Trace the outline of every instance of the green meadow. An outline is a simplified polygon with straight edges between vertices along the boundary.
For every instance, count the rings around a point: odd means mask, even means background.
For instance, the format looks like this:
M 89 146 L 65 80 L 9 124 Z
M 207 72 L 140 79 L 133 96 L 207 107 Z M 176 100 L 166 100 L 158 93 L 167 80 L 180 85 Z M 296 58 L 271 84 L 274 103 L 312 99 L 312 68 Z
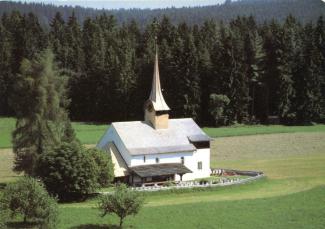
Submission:
M 126 219 L 124 228 L 154 228 L 191 228 L 195 229 L 218 228 L 309 228 L 325 228 L 325 125 L 317 125 L 304 127 L 264 126 L 247 126 L 223 128 L 206 128 L 205 131 L 213 137 L 219 136 L 211 143 L 211 167 L 230 168 L 246 170 L 257 170 L 265 172 L 266 178 L 248 184 L 235 186 L 202 190 L 189 190 L 182 192 L 163 192 L 146 194 L 146 201 L 145 205 L 138 215 Z M 60 218 L 58 229 L 93 229 L 116 228 L 118 217 L 110 216 L 102 218 L 96 208 L 98 201 L 94 198 L 84 202 L 60 204 Z M 90 125 L 73 123 L 78 136 L 85 144 L 95 144 L 108 126 L 104 125 Z M 13 155 L 11 149 L 0 149 L 0 184 L 10 182 L 16 179 L 17 175 L 12 172 Z M 13 119 L 0 119 L 1 132 L 6 126 L 8 131 L 14 127 Z M 10 134 L 0 133 L 1 144 L 10 145 Z M 8 136 L 7 143 L 1 137 Z M 13 224 L 12 228 L 17 228 L 17 225 Z
M 216 128 L 202 128 L 209 136 L 214 138 L 221 137 L 242 136 L 263 134 L 286 133 L 309 132 L 325 132 L 325 125 L 316 124 L 318 125 L 306 126 L 293 126 L 273 125 L 269 126 L 263 125 L 240 125 L 228 127 Z M 73 122 L 73 127 L 79 140 L 84 144 L 96 144 L 105 132 L 109 126 L 109 124 L 93 124 L 87 123 Z M 15 118 L 0 118 L 0 148 L 12 148 L 11 138 L 11 134 L 15 127 Z
M 221 137 L 212 143 L 212 167 L 233 168 L 248 170 L 259 170 L 264 171 L 267 177 L 249 184 L 213 189 L 187 191 L 183 193 L 176 193 L 164 192 L 147 194 L 146 204 L 140 214 L 126 220 L 126 228 L 316 228 L 325 228 L 325 133 L 295 133 L 260 135 L 232 137 Z M 105 226 L 117 224 L 116 216 L 101 218 L 96 208 L 96 200 L 91 200 L 84 203 L 61 204 L 61 220 L 60 228 L 114 228 Z

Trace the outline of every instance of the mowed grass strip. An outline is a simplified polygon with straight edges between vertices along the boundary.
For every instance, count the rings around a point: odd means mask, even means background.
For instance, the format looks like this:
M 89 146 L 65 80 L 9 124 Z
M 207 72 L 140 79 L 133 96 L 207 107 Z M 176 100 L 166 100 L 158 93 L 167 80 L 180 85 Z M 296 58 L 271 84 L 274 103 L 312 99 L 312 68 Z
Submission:
M 202 128 L 209 136 L 214 138 L 221 137 L 239 136 L 252 135 L 269 134 L 276 133 L 287 133 L 310 132 L 325 132 L 325 125 L 319 125 L 307 126 L 292 126 L 274 125 L 266 126 L 262 125 L 242 126 L 225 127 L 219 128 Z M 96 144 L 100 139 L 103 135 L 109 126 L 108 124 L 97 124 L 85 123 L 73 122 L 73 127 L 79 140 L 84 144 Z M 11 134 L 15 127 L 15 118 L 10 118 L 0 117 L 0 148 L 12 148 Z
M 214 138 L 219 137 L 243 136 L 250 135 L 272 134 L 277 133 L 288 133 L 311 132 L 325 132 L 325 125 L 321 124 L 316 124 L 318 125 L 302 126 L 295 126 L 273 125 L 243 125 L 226 127 L 218 128 L 203 128 L 203 129 L 209 136 Z
M 179 228 L 200 228 L 204 229 L 209 228 L 245 228 L 249 229 L 254 228 L 290 228 L 294 229 L 299 228 L 325 228 L 325 220 L 324 216 L 325 212 L 325 187 L 321 186 L 310 190 L 289 195 L 280 196 L 271 198 L 265 198 L 245 200 L 236 200 L 212 202 L 198 202 L 178 205 L 154 206 L 147 206 L 143 208 L 137 216 L 126 219 L 125 228 L 156 228 L 172 228 L 170 229 Z M 118 221 L 116 216 L 108 216 L 102 219 L 99 215 L 99 211 L 94 207 L 81 208 L 69 207 L 60 208 L 60 217 L 61 221 L 59 227 L 63 229 L 68 228 L 111 228 L 103 225 L 116 225 Z M 237 190 L 229 190 L 232 192 Z
M 5 184 L 16 180 L 18 176 L 17 174 L 12 171 L 13 166 L 14 154 L 13 154 L 11 149 L 0 149 L 0 188 Z

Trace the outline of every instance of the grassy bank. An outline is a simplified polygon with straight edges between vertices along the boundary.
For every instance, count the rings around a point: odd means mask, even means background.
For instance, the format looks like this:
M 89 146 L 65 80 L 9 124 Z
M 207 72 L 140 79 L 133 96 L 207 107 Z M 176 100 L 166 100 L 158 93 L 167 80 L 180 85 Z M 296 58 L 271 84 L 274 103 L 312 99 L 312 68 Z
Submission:
M 126 228 L 203 228 L 325 228 L 325 133 L 319 132 L 311 133 L 295 133 L 226 137 L 217 138 L 212 142 L 211 163 L 213 167 L 232 168 L 247 170 L 260 170 L 265 172 L 268 178 L 248 184 L 210 190 L 179 193 L 158 193 L 148 194 L 144 207 L 137 216 L 128 218 L 126 222 Z M 97 204 L 95 199 L 80 203 L 60 204 L 60 220 L 59 229 L 84 229 L 115 228 L 118 219 L 114 216 L 102 218 L 96 208 Z M 15 179 L 14 174 L 9 170 L 12 158 L 10 150 L 0 150 L 0 182 L 7 182 Z M 7 177 L 1 177 L 3 171 L 7 173 Z
M 211 128 L 202 128 L 209 136 L 214 138 L 221 137 L 239 136 L 250 135 L 270 134 L 279 133 L 294 133 L 317 132 L 325 132 L 325 125 L 301 126 L 292 126 L 274 125 L 270 126 L 258 125 L 254 125 L 250 126 L 235 126 L 231 127 Z M 83 144 L 96 144 L 105 132 L 109 125 L 107 124 L 92 124 L 73 122 L 73 128 L 75 129 L 77 137 L 80 139 Z M 11 139 L 11 134 L 15 127 L 15 118 L 0 118 L 0 148 L 12 148 Z

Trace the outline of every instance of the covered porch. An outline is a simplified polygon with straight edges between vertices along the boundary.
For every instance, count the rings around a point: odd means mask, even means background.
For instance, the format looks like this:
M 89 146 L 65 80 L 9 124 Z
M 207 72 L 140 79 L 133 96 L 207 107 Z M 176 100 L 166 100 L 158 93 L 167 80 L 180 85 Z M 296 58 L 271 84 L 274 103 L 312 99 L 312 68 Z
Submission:
M 130 178 L 129 183 L 134 186 L 151 185 L 162 185 L 171 181 L 175 181 L 175 176 L 178 175 L 180 176 L 180 180 L 182 180 L 182 176 L 187 173 L 191 173 L 193 172 L 184 165 L 180 163 L 165 163 L 163 164 L 157 164 L 145 165 L 129 167 L 130 174 Z

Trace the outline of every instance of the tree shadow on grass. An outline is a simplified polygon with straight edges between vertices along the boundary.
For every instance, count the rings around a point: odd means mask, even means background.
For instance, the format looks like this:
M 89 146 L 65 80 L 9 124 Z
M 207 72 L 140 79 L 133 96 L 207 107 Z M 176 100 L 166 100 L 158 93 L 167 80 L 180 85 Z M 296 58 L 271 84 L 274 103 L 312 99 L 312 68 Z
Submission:
M 120 227 L 116 225 L 105 225 L 89 224 L 84 224 L 82 225 L 76 226 L 69 228 L 72 229 L 120 229 Z
M 23 222 L 9 222 L 6 224 L 7 228 L 12 229 L 22 229 L 37 228 L 38 224 L 37 223 L 29 222 L 25 223 Z
M 3 190 L 5 188 L 7 184 L 5 183 L 0 183 L 0 190 Z

